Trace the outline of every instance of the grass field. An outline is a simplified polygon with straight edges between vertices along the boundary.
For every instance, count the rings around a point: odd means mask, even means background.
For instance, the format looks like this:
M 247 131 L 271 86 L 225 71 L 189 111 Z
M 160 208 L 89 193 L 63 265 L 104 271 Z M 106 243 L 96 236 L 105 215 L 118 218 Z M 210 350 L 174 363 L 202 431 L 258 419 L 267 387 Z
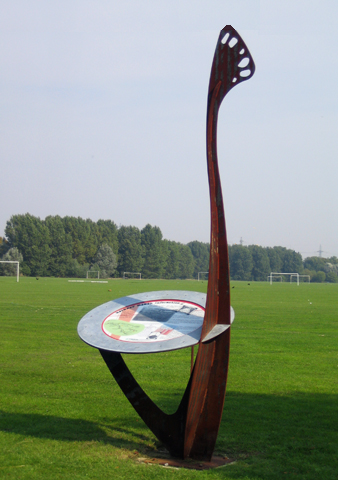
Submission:
M 207 471 L 177 470 L 139 463 L 138 458 L 152 456 L 160 446 L 152 434 L 138 417 L 114 381 L 97 350 L 86 345 L 77 337 L 76 324 L 87 311 L 114 298 L 142 291 L 161 290 L 183 290 L 206 291 L 206 282 L 189 281 L 111 280 L 108 284 L 70 283 L 65 279 L 36 278 L 20 278 L 18 285 L 13 278 L 0 277 L 0 479 L 177 479 L 236 479 L 247 480 L 292 478 L 329 480 L 338 479 L 338 284 L 280 284 L 232 282 L 232 302 L 236 315 L 232 330 L 229 378 L 223 417 L 215 452 L 225 454 L 235 462 L 227 466 Z M 125 357 L 136 378 L 159 406 L 168 412 L 173 412 L 178 404 L 189 376 L 190 349 L 168 353 Z

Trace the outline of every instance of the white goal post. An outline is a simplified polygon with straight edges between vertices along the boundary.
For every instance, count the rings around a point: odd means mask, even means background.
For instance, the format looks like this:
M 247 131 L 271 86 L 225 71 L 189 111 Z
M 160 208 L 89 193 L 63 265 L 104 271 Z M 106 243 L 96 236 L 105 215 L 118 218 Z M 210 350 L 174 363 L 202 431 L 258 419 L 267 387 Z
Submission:
M 207 274 L 208 276 L 209 272 L 198 272 L 198 281 L 200 281 L 201 274 Z
M 17 282 L 19 282 L 19 261 L 0 261 L 0 263 L 4 263 L 15 264 L 17 265 L 17 272 L 16 274 L 17 278 Z
M 278 272 L 277 272 L 271 272 L 269 276 L 268 275 L 268 280 L 270 280 L 270 285 L 272 285 L 272 282 L 273 276 L 282 276 L 289 275 L 290 277 L 290 283 L 292 283 L 292 278 L 295 277 L 297 278 L 297 286 L 299 286 L 299 279 L 300 275 L 297 273 Z
M 98 274 L 94 277 L 98 279 L 100 278 L 100 272 L 98 271 L 90 270 L 86 272 L 86 279 L 90 278 L 94 278 L 93 277 L 89 277 L 89 274 L 93 273 Z
M 138 276 L 140 281 L 141 279 L 141 273 L 139 272 L 123 272 L 123 279 L 130 279 L 130 276 L 134 276 L 132 277 Z M 128 276 L 129 274 L 129 278 Z

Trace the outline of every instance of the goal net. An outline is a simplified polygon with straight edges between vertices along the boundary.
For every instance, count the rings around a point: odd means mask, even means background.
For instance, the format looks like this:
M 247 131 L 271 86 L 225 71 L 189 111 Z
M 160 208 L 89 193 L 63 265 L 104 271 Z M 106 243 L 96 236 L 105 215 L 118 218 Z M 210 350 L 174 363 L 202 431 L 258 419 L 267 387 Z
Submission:
M 283 282 L 283 278 L 282 276 L 274 275 L 273 274 L 271 281 L 276 281 Z M 267 281 L 270 281 L 270 274 L 267 278 Z
M 100 272 L 98 271 L 90 270 L 86 272 L 86 276 L 87 280 L 89 278 L 95 278 L 99 279 L 100 277 Z
M 10 264 L 1 268 L 1 275 L 9 276 L 12 275 L 16 275 L 17 282 L 19 282 L 19 261 L 0 261 L 0 264 Z
M 269 276 L 268 277 L 268 282 L 269 280 L 271 285 L 275 276 L 284 276 L 282 277 L 289 276 L 290 278 L 290 282 L 291 284 L 294 277 L 297 281 L 297 285 L 299 286 L 299 279 L 300 275 L 298 273 L 292 272 L 294 273 L 282 272 L 271 272 Z
M 198 281 L 203 280 L 208 280 L 208 278 L 209 272 L 198 272 Z
M 139 272 L 123 272 L 123 279 L 137 279 L 141 280 L 141 273 Z
M 301 282 L 305 282 L 310 283 L 310 275 L 299 275 L 299 281 Z M 291 278 L 290 281 L 292 281 Z

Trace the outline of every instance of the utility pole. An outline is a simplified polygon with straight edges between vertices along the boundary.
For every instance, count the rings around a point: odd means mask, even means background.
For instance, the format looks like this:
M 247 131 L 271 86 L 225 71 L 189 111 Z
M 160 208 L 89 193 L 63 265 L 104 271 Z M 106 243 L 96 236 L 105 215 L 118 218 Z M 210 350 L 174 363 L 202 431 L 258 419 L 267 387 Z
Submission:
M 320 244 L 319 250 L 316 252 L 319 253 L 319 257 L 321 257 L 323 252 L 322 247 L 321 249 L 321 245 Z
M 243 240 L 241 236 L 240 240 L 240 244 L 242 247 L 243 244 Z

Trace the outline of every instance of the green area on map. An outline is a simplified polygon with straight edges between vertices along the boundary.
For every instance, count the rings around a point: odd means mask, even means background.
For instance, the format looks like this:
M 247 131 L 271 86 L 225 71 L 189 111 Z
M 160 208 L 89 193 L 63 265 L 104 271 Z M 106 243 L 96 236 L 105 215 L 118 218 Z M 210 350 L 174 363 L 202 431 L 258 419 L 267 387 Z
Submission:
M 115 319 L 110 319 L 112 320 L 107 320 L 104 324 L 104 328 L 110 335 L 121 336 L 128 336 L 136 334 L 141 332 L 144 330 L 145 326 L 141 324 L 127 322 Z

